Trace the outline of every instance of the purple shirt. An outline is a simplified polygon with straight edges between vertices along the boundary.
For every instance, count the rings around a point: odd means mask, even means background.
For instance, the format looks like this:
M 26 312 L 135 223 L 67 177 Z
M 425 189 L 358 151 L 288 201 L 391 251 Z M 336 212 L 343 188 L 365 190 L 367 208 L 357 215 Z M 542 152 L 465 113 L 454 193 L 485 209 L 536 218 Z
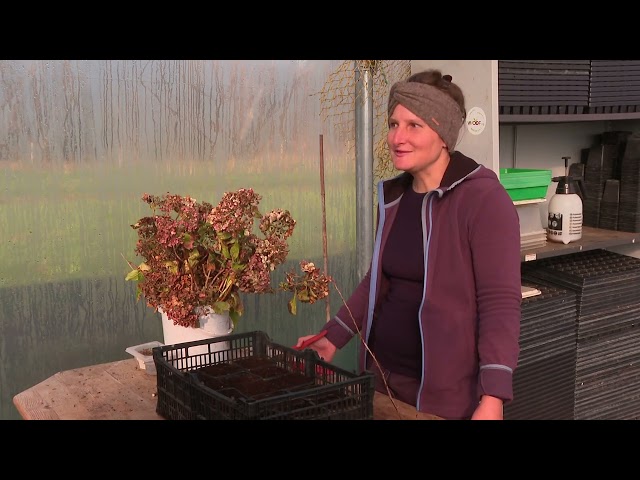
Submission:
M 424 253 L 421 226 L 421 205 L 426 193 L 417 193 L 410 187 L 402 197 L 397 215 L 389 235 L 382 259 L 382 272 L 389 280 L 389 290 L 380 307 L 379 314 L 374 318 L 370 343 L 371 348 L 381 365 L 388 370 L 419 379 L 421 375 L 421 365 L 422 359 L 419 323 L 419 309 L 422 297 L 424 276 Z

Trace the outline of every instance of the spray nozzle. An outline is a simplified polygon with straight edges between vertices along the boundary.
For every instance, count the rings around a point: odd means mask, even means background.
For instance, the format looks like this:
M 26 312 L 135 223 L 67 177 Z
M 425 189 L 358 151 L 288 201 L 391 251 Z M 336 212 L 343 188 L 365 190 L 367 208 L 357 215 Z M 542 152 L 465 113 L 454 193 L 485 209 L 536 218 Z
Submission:
M 572 158 L 569 156 L 562 156 L 565 164 L 565 175 L 553 177 L 551 180 L 558 183 L 555 193 L 558 194 L 578 194 L 583 201 L 586 196 L 584 184 L 583 174 L 577 172 L 582 165 L 575 163 L 569 166 L 568 161 Z

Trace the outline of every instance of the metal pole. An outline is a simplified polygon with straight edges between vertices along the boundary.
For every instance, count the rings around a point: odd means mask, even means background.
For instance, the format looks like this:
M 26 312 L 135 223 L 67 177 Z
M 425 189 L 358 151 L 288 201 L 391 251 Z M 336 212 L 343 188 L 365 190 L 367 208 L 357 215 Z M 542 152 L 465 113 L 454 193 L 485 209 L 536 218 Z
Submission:
M 373 252 L 373 239 L 374 235 L 373 218 L 373 83 L 371 69 L 360 62 L 355 60 L 355 142 L 356 164 L 356 235 L 357 273 L 359 281 L 363 278 L 369 268 Z

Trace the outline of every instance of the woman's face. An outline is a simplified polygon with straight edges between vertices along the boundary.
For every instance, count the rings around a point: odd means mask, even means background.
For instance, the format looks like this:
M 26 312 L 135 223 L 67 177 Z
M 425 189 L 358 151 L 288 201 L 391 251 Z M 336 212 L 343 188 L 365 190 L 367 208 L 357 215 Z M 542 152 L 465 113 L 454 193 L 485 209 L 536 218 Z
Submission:
M 406 171 L 415 175 L 417 172 L 428 170 L 442 155 L 446 155 L 445 143 L 436 132 L 429 127 L 425 122 L 402 105 L 398 104 L 389 119 L 389 128 L 387 140 L 394 167 L 399 170 Z

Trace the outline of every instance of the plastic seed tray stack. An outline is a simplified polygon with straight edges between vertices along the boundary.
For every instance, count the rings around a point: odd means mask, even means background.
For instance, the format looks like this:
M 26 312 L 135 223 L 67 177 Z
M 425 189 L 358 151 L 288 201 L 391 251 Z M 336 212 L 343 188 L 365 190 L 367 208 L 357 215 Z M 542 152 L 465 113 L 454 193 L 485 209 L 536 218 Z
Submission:
M 640 296 L 640 259 L 604 250 L 593 250 L 525 263 L 522 267 L 523 280 L 552 285 L 574 291 L 577 299 L 575 401 L 574 406 L 574 420 L 589 419 L 640 419 Z
M 533 287 L 541 291 L 540 295 L 524 298 L 521 306 L 520 354 L 513 380 L 514 401 L 504 406 L 504 418 L 508 420 L 569 420 L 574 418 L 574 397 L 576 366 L 576 293 L 569 290 L 533 282 L 523 282 L 524 285 Z
M 320 360 L 316 352 L 309 349 L 300 351 L 272 342 L 264 332 L 241 333 L 197 341 L 154 348 L 153 354 L 157 372 L 158 401 L 156 410 L 158 414 L 168 419 L 213 420 L 312 420 L 316 419 L 365 420 L 373 419 L 374 378 L 372 373 L 355 374 Z
M 533 115 L 538 114 L 580 114 L 587 110 L 589 103 L 589 88 L 591 64 L 589 60 L 498 60 L 499 109 L 501 114 Z
M 621 158 L 620 167 L 619 202 L 617 229 L 621 231 L 636 232 L 640 232 L 640 132 L 635 132 L 628 137 L 624 153 Z

